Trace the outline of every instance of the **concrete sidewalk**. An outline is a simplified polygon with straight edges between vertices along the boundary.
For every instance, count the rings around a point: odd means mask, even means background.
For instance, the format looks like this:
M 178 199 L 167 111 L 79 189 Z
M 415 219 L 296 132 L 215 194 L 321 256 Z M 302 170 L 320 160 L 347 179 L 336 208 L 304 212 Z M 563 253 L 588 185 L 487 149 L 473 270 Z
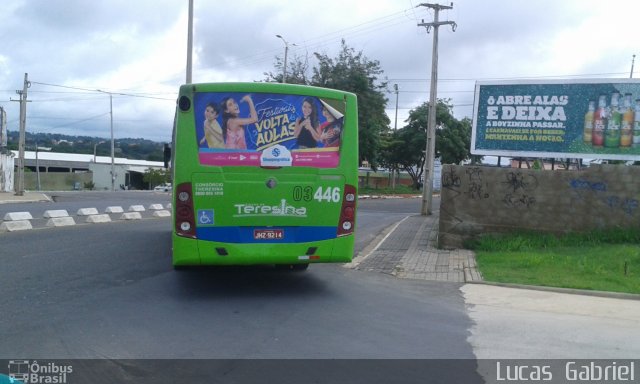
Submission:
M 0 204 L 9 203 L 32 202 L 36 202 L 43 201 L 47 202 L 51 200 L 45 193 L 37 192 L 25 191 L 22 196 L 18 196 L 13 192 L 0 192 Z
M 443 250 L 437 248 L 437 243 L 439 220 L 439 205 L 435 205 L 433 210 L 433 214 L 428 216 L 415 215 L 407 217 L 384 231 L 366 248 L 361 251 L 352 261 L 344 266 L 352 269 L 384 273 L 401 278 L 416 279 L 462 283 L 480 283 L 510 289 L 530 290 L 608 298 L 640 300 L 640 295 L 620 293 L 538 286 L 484 282 L 483 278 L 477 266 L 474 252 L 466 249 Z
M 381 234 L 380 238 L 373 242 L 374 248 L 365 248 L 353 261 L 345 266 L 353 269 L 379 272 L 393 275 L 402 278 L 469 283 L 483 280 L 477 268 L 474 252 L 465 249 L 445 250 L 437 249 L 437 243 L 439 216 L 439 207 L 435 207 L 432 215 L 425 216 L 417 215 L 407 217 Z

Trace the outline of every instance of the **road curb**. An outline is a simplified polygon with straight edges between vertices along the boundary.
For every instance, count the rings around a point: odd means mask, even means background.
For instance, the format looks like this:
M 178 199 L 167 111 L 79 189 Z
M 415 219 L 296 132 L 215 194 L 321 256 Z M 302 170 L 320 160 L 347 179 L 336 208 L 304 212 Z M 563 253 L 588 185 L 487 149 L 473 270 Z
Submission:
M 473 284 L 495 286 L 499 287 L 538 291 L 568 294 L 586 296 L 609 298 L 629 300 L 640 300 L 640 294 L 636 294 L 616 292 L 585 290 L 566 288 L 542 286 L 537 286 L 518 284 L 502 283 L 486 281 L 470 281 L 466 284 Z
M 105 214 L 99 214 L 97 208 L 93 207 L 87 208 L 80 208 L 75 216 L 70 216 L 67 210 L 46 210 L 41 218 L 47 221 L 42 228 L 37 228 L 32 225 L 32 221 L 42 220 L 39 217 L 34 219 L 33 215 L 29 212 L 7 212 L 2 220 L 0 220 L 0 233 L 50 228 L 55 227 L 72 226 L 77 224 L 76 219 L 82 220 L 86 223 L 90 224 L 107 223 L 113 221 L 109 214 L 123 213 L 119 218 L 120 221 L 140 220 L 144 219 L 141 212 L 147 212 L 143 205 L 132 205 L 128 212 L 124 212 L 123 207 L 113 206 L 107 207 Z M 162 207 L 162 204 L 152 204 L 149 209 L 153 209 L 153 213 L 150 218 L 161 218 L 170 217 L 171 213 L 169 209 L 157 209 Z

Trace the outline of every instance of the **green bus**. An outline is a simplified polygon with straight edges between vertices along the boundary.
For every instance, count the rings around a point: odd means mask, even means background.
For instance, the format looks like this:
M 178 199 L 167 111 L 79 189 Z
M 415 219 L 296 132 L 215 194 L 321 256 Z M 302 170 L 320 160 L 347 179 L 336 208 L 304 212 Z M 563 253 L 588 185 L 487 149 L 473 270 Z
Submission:
M 274 265 L 303 271 L 311 263 L 349 262 L 353 256 L 358 177 L 358 116 L 356 95 L 347 92 L 307 86 L 272 83 L 210 83 L 182 85 L 180 89 L 173 135 L 172 158 L 173 184 L 173 227 L 172 240 L 174 268 L 203 265 Z

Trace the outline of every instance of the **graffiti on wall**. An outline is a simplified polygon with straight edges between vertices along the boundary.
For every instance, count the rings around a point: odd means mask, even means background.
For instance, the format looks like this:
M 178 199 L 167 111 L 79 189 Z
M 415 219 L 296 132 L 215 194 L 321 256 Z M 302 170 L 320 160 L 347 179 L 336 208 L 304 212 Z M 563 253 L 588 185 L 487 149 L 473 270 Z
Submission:
M 574 196 L 574 201 L 585 203 L 592 201 L 600 202 L 609 209 L 618 209 L 624 212 L 626 215 L 633 216 L 640 205 L 639 201 L 634 198 L 626 196 L 622 196 L 612 193 L 606 182 L 600 181 L 592 181 L 585 178 L 578 178 L 569 180 L 569 186 Z
M 535 192 L 538 187 L 538 181 L 536 176 L 532 174 L 524 174 L 521 172 L 510 172 L 505 175 L 507 179 L 502 183 L 504 193 L 502 201 L 506 206 L 511 208 L 520 207 L 529 208 L 536 203 Z

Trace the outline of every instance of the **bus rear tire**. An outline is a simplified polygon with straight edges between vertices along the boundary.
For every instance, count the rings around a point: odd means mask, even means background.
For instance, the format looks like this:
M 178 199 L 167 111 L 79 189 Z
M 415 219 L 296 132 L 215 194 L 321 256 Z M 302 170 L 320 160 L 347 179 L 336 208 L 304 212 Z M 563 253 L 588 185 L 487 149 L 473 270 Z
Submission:
M 280 270 L 300 271 L 304 271 L 308 269 L 309 265 L 310 264 L 307 263 L 303 264 L 288 264 L 276 265 L 276 268 Z
M 304 264 L 293 264 L 292 266 L 292 270 L 295 271 L 305 271 L 308 269 L 309 265 L 310 264 L 306 263 Z

